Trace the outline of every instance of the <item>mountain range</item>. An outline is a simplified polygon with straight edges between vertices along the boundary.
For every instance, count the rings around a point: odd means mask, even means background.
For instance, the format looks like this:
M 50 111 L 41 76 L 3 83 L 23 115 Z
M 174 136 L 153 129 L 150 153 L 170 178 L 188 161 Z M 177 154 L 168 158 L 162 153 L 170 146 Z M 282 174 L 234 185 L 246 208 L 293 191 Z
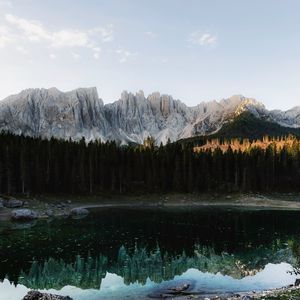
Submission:
M 22 134 L 35 137 L 69 139 L 78 140 L 83 137 L 88 141 L 98 139 L 103 141 L 114 140 L 122 144 L 135 143 L 143 143 L 144 139 L 150 136 L 154 138 L 157 144 L 189 138 L 201 135 L 210 135 L 218 133 L 226 134 L 226 128 L 231 128 L 243 116 L 251 116 L 252 120 L 251 126 L 262 126 L 262 122 L 268 128 L 272 127 L 274 132 L 294 133 L 300 131 L 300 106 L 287 111 L 273 110 L 267 110 L 263 104 L 253 99 L 238 95 L 220 101 L 202 102 L 194 107 L 189 107 L 179 100 L 175 100 L 169 95 L 162 95 L 157 92 L 153 93 L 146 97 L 142 91 L 135 94 L 124 91 L 119 100 L 105 105 L 98 95 L 96 88 L 80 88 L 66 93 L 54 88 L 49 89 L 27 89 L 15 95 L 9 96 L 0 102 L 0 129 L 17 134 Z

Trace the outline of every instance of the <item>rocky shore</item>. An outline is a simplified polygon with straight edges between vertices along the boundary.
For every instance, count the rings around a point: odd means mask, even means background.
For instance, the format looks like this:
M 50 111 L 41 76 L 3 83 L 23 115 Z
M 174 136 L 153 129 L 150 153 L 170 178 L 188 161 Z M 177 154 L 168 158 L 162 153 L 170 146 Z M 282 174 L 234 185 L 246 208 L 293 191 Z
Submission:
M 71 300 L 73 299 L 67 296 L 62 296 L 45 293 L 43 293 L 36 291 L 31 291 L 27 293 L 27 295 L 21 300 Z
M 208 300 L 252 300 L 269 300 L 273 299 L 284 300 L 295 300 L 300 299 L 300 287 L 296 285 L 292 285 L 276 289 L 261 291 L 256 291 L 236 293 L 230 293 L 230 292 L 222 294 L 216 293 L 201 293 L 189 292 L 188 285 L 184 284 L 182 286 L 170 288 L 170 289 L 148 295 L 146 299 L 166 299 L 187 300 L 191 299 Z M 42 293 L 38 291 L 30 291 L 22 300 L 73 300 L 68 296 L 62 296 L 46 293 Z
M 76 206 L 76 204 L 73 204 L 71 200 L 59 201 L 48 202 L 42 201 L 35 199 L 18 199 L 11 197 L 4 198 L 0 197 L 0 221 L 7 220 L 11 220 L 17 222 L 21 222 L 32 221 L 38 219 L 44 219 L 56 217 L 68 217 L 79 218 L 84 217 L 90 213 L 86 208 Z
M 267 209 L 284 210 L 300 210 L 300 194 L 292 194 L 272 194 L 268 195 L 256 194 L 232 194 L 228 195 L 224 194 L 161 194 L 157 195 L 153 194 L 141 195 L 113 195 L 91 196 L 68 196 L 64 197 L 60 196 L 43 196 L 23 198 L 16 198 L 9 196 L 0 196 L 0 221 L 5 221 L 9 220 L 18 221 L 53 218 L 54 217 L 67 217 L 80 218 L 86 216 L 90 208 L 134 207 L 153 208 L 184 208 L 193 207 L 197 208 L 214 206 L 261 210 Z
M 253 299 L 262 300 L 281 299 L 284 300 L 293 300 L 300 299 L 300 291 L 299 280 L 297 279 L 294 285 L 292 285 L 280 288 L 261 291 L 255 291 L 235 293 L 228 292 L 226 293 L 210 293 L 196 292 L 190 289 L 189 284 L 185 283 L 179 286 L 172 287 L 167 289 L 157 291 L 148 295 L 148 299 L 167 299 L 186 300 L 190 299 L 213 300 L 249 300 Z

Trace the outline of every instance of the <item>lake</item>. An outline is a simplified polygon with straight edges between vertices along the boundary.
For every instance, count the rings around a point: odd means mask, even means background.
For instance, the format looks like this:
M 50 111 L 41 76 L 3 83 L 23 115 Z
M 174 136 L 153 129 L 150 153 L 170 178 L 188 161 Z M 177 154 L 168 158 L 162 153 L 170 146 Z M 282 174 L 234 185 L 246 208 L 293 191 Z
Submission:
M 114 208 L 92 209 L 87 217 L 80 219 L 67 218 L 42 220 L 31 223 L 16 223 L 4 222 L 0 223 L 0 300 L 20 300 L 31 289 L 49 290 L 54 293 L 71 296 L 74 300 L 119 299 L 159 299 L 162 294 L 173 296 L 174 288 L 186 286 L 185 292 L 200 295 L 270 289 L 293 283 L 296 277 L 291 271 L 298 265 L 300 250 L 300 211 L 240 209 L 222 207 L 182 208 L 165 208 Z

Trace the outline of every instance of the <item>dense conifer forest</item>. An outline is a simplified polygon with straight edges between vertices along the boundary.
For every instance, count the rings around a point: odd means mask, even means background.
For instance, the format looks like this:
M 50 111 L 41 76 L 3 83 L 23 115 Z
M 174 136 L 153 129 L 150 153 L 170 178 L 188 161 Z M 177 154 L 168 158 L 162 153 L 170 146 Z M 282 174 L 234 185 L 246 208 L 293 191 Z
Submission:
M 241 191 L 245 192 L 254 191 L 260 192 L 279 191 L 300 191 L 300 141 L 293 137 L 285 137 L 269 140 L 266 147 L 255 146 L 245 149 L 241 147 L 235 150 L 229 144 L 224 151 L 223 147 L 207 148 L 195 148 L 185 143 L 169 143 L 164 146 L 155 147 L 150 138 L 143 146 L 119 146 L 112 142 L 102 143 L 98 141 L 87 144 L 83 139 L 79 142 L 65 141 L 53 139 L 47 140 L 14 135 L 7 133 L 0 133 L 0 194 L 57 194 L 142 193 L 163 192 L 196 193 L 216 191 L 223 192 Z M 246 143 L 236 139 L 233 143 Z

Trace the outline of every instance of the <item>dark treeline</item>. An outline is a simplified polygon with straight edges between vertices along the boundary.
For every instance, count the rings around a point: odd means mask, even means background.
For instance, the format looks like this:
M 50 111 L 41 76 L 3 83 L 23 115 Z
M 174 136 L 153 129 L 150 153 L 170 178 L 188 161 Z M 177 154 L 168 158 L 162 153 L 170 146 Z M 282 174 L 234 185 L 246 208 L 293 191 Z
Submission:
M 77 142 L 65 141 L 53 139 L 45 140 L 13 135 L 6 133 L 0 133 L 0 194 L 28 194 L 51 193 L 79 194 L 116 193 L 162 192 L 176 192 L 245 191 L 300 191 L 300 142 L 294 138 L 293 144 L 288 144 L 277 150 L 276 143 L 272 143 L 265 149 L 255 147 L 245 151 L 233 151 L 230 146 L 225 152 L 219 149 L 213 151 L 209 149 L 195 152 L 193 148 L 183 144 L 175 143 L 157 147 L 151 145 L 131 147 L 119 147 L 113 142 L 104 143 L 96 142 L 86 144 L 84 140 Z

